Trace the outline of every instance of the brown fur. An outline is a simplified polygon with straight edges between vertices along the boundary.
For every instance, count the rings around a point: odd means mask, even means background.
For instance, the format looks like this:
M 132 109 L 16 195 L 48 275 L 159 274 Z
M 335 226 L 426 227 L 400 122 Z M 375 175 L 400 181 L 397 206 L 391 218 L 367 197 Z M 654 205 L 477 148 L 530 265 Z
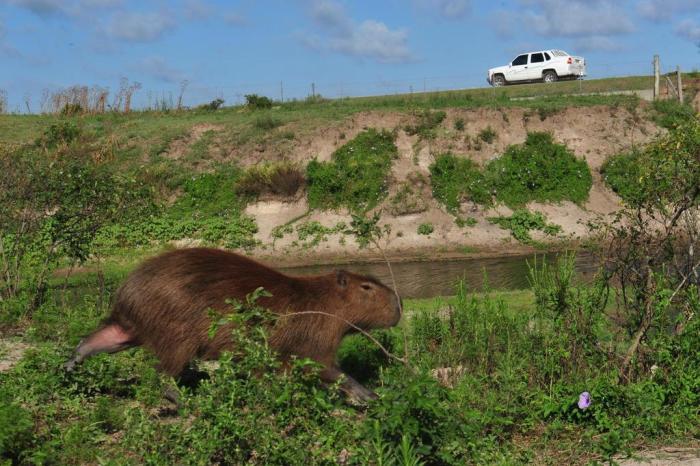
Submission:
M 77 354 L 69 368 L 89 355 L 102 351 L 118 351 L 127 347 L 141 345 L 153 351 L 159 359 L 161 370 L 176 377 L 194 358 L 215 359 L 224 350 L 231 349 L 230 333 L 220 330 L 212 340 L 207 336 L 211 324 L 207 310 L 212 309 L 221 313 L 231 313 L 233 308 L 224 301 L 230 298 L 243 300 L 258 287 L 262 287 L 273 296 L 260 298 L 257 303 L 279 315 L 297 312 L 320 311 L 340 318 L 316 314 L 292 316 L 278 320 L 269 338 L 270 345 L 284 360 L 292 355 L 311 358 L 326 367 L 321 376 L 328 381 L 337 379 L 342 374 L 335 366 L 336 351 L 344 335 L 353 330 L 347 321 L 363 329 L 395 326 L 400 317 L 400 301 L 394 292 L 373 278 L 342 271 L 320 276 L 296 277 L 286 275 L 241 255 L 216 249 L 192 248 L 169 252 L 148 260 L 135 270 L 117 292 L 111 313 L 103 325 L 79 346 Z M 109 348 L 102 342 L 94 344 L 95 348 L 80 348 L 112 328 L 120 329 L 121 341 L 114 340 Z M 350 392 L 365 389 L 348 377 L 351 386 L 347 387 Z M 354 393 L 362 398 L 367 393 Z

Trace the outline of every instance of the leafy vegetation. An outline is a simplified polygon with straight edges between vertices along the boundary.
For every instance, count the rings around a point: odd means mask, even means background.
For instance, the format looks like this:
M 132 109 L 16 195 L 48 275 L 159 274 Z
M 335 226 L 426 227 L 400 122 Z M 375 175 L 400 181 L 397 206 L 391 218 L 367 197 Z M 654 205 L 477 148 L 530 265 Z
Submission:
M 564 145 L 555 143 L 550 133 L 529 133 L 524 144 L 509 146 L 503 155 L 489 163 L 486 168 L 486 176 L 493 187 L 497 199 L 510 206 L 521 206 L 531 201 L 544 202 L 556 202 L 566 200 L 581 203 L 587 199 L 592 183 L 592 176 L 585 160 L 576 158 L 572 152 Z
M 697 117 L 692 106 L 686 103 L 681 103 L 674 99 L 666 99 L 664 100 L 655 100 L 652 105 L 652 118 L 658 125 L 668 129 L 672 129 L 687 123 Z
M 333 153 L 330 162 L 311 161 L 307 167 L 308 199 L 310 208 L 329 209 L 344 207 L 357 212 L 370 209 L 387 195 L 388 176 L 393 159 L 397 157 L 397 149 L 394 143 L 394 135 L 389 132 L 370 129 L 362 132 Z
M 488 220 L 504 229 L 510 230 L 514 238 L 522 243 L 531 244 L 534 242 L 530 234 L 531 231 L 538 230 L 549 236 L 555 236 L 562 231 L 559 225 L 548 223 L 544 214 L 537 212 L 531 212 L 526 209 L 516 209 L 510 217 L 491 217 Z
M 406 125 L 404 129 L 408 135 L 417 135 L 422 139 L 431 139 L 435 137 L 435 130 L 442 122 L 446 117 L 446 113 L 443 111 L 437 111 L 425 110 L 417 114 L 417 122 L 413 125 Z
M 429 166 L 433 195 L 437 200 L 445 205 L 450 212 L 457 212 L 461 203 L 468 200 L 481 204 L 490 204 L 492 196 L 487 181 L 478 166 L 472 160 L 447 153 L 440 155 L 436 158 L 434 163 Z
M 363 336 L 348 336 L 339 353 L 341 366 L 380 395 L 362 411 L 347 404 L 333 387 L 321 387 L 311 362 L 295 360 L 288 371 L 280 371 L 261 331 L 237 331 L 232 335 L 237 347 L 236 362 L 226 353 L 197 388 L 180 388 L 181 409 L 174 411 L 162 398 L 162 391 L 170 382 L 155 373 L 152 359 L 145 350 L 93 357 L 71 375 L 60 368 L 72 346 L 105 314 L 109 295 L 117 289 L 119 276 L 106 276 L 106 297 L 100 298 L 96 277 L 83 277 L 83 285 L 96 286 L 72 303 L 61 304 L 62 287 L 50 289 L 51 296 L 28 325 L 32 346 L 18 365 L 0 375 L 0 443 L 3 447 L 0 458 L 19 463 L 42 462 L 56 463 L 123 462 L 165 464 L 197 463 L 328 464 L 342 458 L 349 464 L 422 462 L 427 464 L 522 463 L 544 455 L 551 459 L 577 457 L 581 461 L 608 461 L 613 455 L 654 437 L 681 441 L 699 435 L 700 414 L 697 410 L 700 376 L 698 319 L 690 319 L 681 333 L 653 332 L 644 361 L 628 381 L 617 379 L 618 350 L 628 338 L 608 315 L 608 288 L 602 280 L 589 285 L 575 285 L 572 255 L 552 266 L 539 262 L 531 266 L 532 294 L 527 294 L 526 305 L 515 306 L 508 293 L 469 294 L 461 283 L 455 297 L 406 303 L 409 316 L 400 328 L 374 333 L 388 351 L 406 353 L 409 365 L 393 362 Z M 576 402 L 583 391 L 590 393 L 590 406 L 581 409 Z M 265 311 L 241 303 L 252 320 Z
M 434 231 L 434 227 L 432 223 L 422 223 L 417 227 L 417 232 L 419 235 L 423 235 L 427 236 L 433 233 Z
M 253 110 L 268 109 L 272 108 L 272 100 L 265 96 L 260 96 L 256 94 L 248 94 L 250 95 L 245 95 L 246 105 L 248 108 Z
M 482 140 L 484 142 L 488 144 L 491 144 L 498 136 L 496 132 L 491 126 L 486 126 L 488 127 L 482 130 L 478 133 L 478 138 Z
M 300 167 L 295 163 L 287 161 L 282 162 L 257 164 L 246 169 L 236 181 L 236 192 L 254 198 L 266 195 L 288 197 L 294 196 L 305 183 L 304 173 Z

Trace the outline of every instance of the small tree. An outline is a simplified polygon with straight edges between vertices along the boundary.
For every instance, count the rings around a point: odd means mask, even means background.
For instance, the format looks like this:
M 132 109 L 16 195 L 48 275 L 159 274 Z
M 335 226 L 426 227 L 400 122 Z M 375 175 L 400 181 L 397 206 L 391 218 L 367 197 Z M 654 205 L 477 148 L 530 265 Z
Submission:
M 619 364 L 621 379 L 626 380 L 633 378 L 635 368 L 644 369 L 654 364 L 652 347 L 681 335 L 696 318 L 700 308 L 697 289 L 700 285 L 700 262 L 695 252 L 700 236 L 700 217 L 697 212 L 700 201 L 700 122 L 693 118 L 650 145 L 637 155 L 636 164 L 639 176 L 630 181 L 639 185 L 629 191 L 637 194 L 628 198 L 611 223 L 595 225 L 604 246 L 602 253 L 609 278 L 619 286 L 618 307 L 616 318 L 626 332 L 629 345 Z

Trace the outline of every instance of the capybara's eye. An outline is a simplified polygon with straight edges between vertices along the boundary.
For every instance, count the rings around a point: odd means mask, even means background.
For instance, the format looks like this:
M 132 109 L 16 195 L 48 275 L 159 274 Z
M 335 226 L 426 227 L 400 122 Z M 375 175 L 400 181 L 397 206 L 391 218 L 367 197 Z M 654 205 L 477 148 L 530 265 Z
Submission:
M 370 290 L 372 288 L 371 285 L 365 283 L 365 284 L 360 285 L 362 286 L 360 287 L 365 290 Z

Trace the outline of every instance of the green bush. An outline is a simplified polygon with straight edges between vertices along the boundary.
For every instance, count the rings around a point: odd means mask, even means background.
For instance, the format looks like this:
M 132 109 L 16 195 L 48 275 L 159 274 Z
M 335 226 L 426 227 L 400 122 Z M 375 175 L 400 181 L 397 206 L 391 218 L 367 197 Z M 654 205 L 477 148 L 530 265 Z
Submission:
M 509 146 L 502 156 L 490 162 L 486 168 L 486 176 L 495 191 L 496 198 L 509 206 L 521 206 L 531 201 L 542 202 L 556 202 L 566 200 L 581 203 L 587 200 L 592 183 L 592 176 L 585 160 L 576 158 L 572 152 L 564 145 L 555 143 L 550 133 L 529 133 L 524 144 Z
M 260 130 L 269 131 L 278 127 L 283 124 L 281 120 L 274 118 L 270 114 L 266 114 L 256 118 L 253 123 L 254 127 Z
M 116 248 L 132 246 L 146 246 L 186 238 L 202 239 L 210 244 L 219 244 L 228 248 L 249 248 L 257 244 L 254 235 L 258 230 L 254 219 L 242 213 L 246 201 L 236 194 L 236 184 L 241 174 L 240 168 L 230 165 L 220 165 L 214 172 L 201 174 L 185 181 L 183 185 L 183 193 L 172 206 L 133 221 L 126 221 L 119 224 L 103 228 L 97 238 L 98 247 L 106 251 Z
M 454 213 L 459 209 L 460 203 L 468 200 L 481 204 L 489 205 L 491 201 L 490 189 L 484 176 L 477 165 L 470 159 L 458 157 L 450 153 L 439 155 L 429 168 L 431 175 L 431 180 L 433 195 L 437 200 L 445 205 L 449 211 Z
M 435 137 L 435 130 L 442 122 L 446 117 L 446 113 L 443 111 L 437 111 L 425 110 L 417 114 L 417 123 L 414 125 L 406 125 L 404 129 L 408 135 L 417 135 L 422 139 L 431 139 Z
M 463 131 L 465 128 L 465 123 L 464 119 L 460 117 L 460 118 L 455 119 L 454 124 L 454 129 L 458 131 Z
M 42 146 L 48 149 L 52 149 L 62 145 L 68 145 L 77 140 L 81 135 L 81 131 L 77 124 L 71 121 L 60 121 L 57 123 L 51 124 L 43 133 L 43 134 L 37 141 L 38 145 Z
M 200 105 L 196 108 L 199 110 L 210 111 L 215 111 L 222 107 L 223 103 L 224 105 L 225 100 L 221 98 L 217 98 L 208 103 Z
M 280 162 L 276 163 L 264 163 L 252 166 L 245 170 L 241 175 L 236 182 L 236 192 L 246 196 L 257 198 L 262 195 L 270 195 L 288 197 L 292 196 L 297 193 L 300 188 L 304 186 L 305 182 L 304 174 L 297 164 L 290 162 Z
M 700 185 L 699 169 L 700 163 L 696 155 L 700 152 L 700 123 L 694 118 L 670 130 L 667 134 L 638 151 L 609 158 L 601 168 L 605 181 L 616 192 L 631 206 L 637 206 L 646 203 L 654 204 L 663 209 L 665 204 L 679 201 L 693 193 L 696 186 Z
M 246 95 L 245 94 L 246 104 L 247 107 L 253 110 L 268 109 L 272 108 L 273 103 L 271 99 L 265 96 L 260 96 L 256 94 L 250 94 Z
M 430 223 L 423 223 L 419 225 L 417 229 L 417 233 L 420 235 L 430 235 L 434 230 L 434 226 Z
M 514 238 L 522 243 L 532 243 L 533 241 L 529 233 L 533 230 L 538 230 L 550 236 L 554 236 L 561 232 L 561 226 L 547 223 L 545 216 L 538 212 L 531 212 L 525 209 L 516 209 L 510 217 L 491 217 L 488 220 L 504 229 L 510 230 Z
M 640 174 L 639 160 L 640 154 L 636 152 L 631 152 L 626 154 L 622 154 L 608 158 L 601 167 L 601 173 L 605 182 L 609 185 L 612 190 L 616 193 L 624 200 L 630 202 L 643 196 L 642 188 L 639 182 Z
M 480 139 L 484 142 L 488 144 L 491 144 L 498 136 L 496 132 L 491 126 L 486 126 L 488 127 L 479 132 L 478 137 Z
M 372 208 L 387 195 L 388 177 L 393 159 L 397 157 L 398 152 L 394 142 L 394 136 L 391 132 L 369 129 L 361 133 L 333 153 L 330 162 L 311 161 L 307 167 L 308 199 L 310 208 L 329 209 L 346 207 L 352 211 L 364 211 Z
M 652 117 L 657 124 L 667 129 L 672 129 L 689 122 L 696 118 L 695 112 L 691 105 L 687 104 L 682 104 L 674 99 L 668 99 L 664 100 L 655 100 L 652 105 L 653 110 Z

